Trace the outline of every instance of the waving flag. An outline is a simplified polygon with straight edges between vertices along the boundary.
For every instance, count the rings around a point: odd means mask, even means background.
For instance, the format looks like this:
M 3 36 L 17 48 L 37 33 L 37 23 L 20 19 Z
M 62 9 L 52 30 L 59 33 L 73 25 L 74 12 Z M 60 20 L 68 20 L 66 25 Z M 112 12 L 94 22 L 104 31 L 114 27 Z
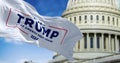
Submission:
M 25 42 L 29 43 L 36 44 L 41 47 L 44 47 L 51 50 L 55 51 L 60 54 L 64 56 L 70 60 L 72 59 L 73 49 L 74 46 L 77 41 L 81 39 L 82 35 L 82 34 L 78 28 L 72 23 L 65 19 L 60 17 L 47 17 L 39 15 L 37 11 L 29 4 L 22 0 L 0 0 L 0 37 L 10 38 L 16 40 Z

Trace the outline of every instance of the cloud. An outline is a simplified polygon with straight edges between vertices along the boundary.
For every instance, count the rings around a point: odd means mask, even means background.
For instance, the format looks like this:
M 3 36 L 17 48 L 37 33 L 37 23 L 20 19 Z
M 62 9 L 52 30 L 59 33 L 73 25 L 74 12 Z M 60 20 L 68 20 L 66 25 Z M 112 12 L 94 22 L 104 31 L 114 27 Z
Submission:
M 12 43 L 19 45 L 22 45 L 23 43 L 23 42 L 12 39 L 8 38 L 5 38 L 5 42 Z
M 21 59 L 16 63 L 24 63 L 26 61 L 31 61 L 27 59 Z
M 0 37 L 6 38 L 5 39 L 5 41 L 8 42 L 12 42 L 17 44 L 22 44 L 22 40 L 23 41 L 24 41 L 23 37 L 22 37 L 17 29 L 13 28 L 7 28 L 3 27 L 3 29 L 1 29 L 0 33 Z M 7 30 L 7 31 L 6 32 L 6 30 Z M 20 42 L 21 42 L 21 43 L 20 43 Z
M 9 42 L 17 44 L 30 43 L 35 43 L 33 41 L 29 41 L 24 38 L 24 36 L 23 36 L 18 28 L 14 28 L 6 27 L 1 27 L 0 30 L 0 37 L 4 38 L 5 40 L 5 42 Z
M 32 62 L 35 63 L 49 63 L 47 62 L 51 59 L 49 58 L 45 57 L 41 57 L 37 58 L 39 57 L 35 58 L 31 57 L 33 58 L 28 57 L 30 58 L 22 58 L 17 60 L 16 63 L 24 63 L 26 61 L 32 63 Z M 51 54 L 51 56 L 52 56 L 52 55 Z
M 36 63 L 47 63 L 46 60 L 47 59 L 36 61 L 38 60 L 33 61 L 28 59 L 22 59 L 17 62 L 18 63 L 22 63 L 26 62 L 33 63 L 31 62 Z

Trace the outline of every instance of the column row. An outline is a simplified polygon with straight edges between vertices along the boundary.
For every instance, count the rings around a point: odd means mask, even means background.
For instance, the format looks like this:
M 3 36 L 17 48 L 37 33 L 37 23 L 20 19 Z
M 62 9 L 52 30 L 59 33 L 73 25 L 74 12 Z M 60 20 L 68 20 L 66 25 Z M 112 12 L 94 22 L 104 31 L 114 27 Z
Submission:
M 112 34 L 108 34 L 98 33 L 86 33 L 82 34 L 84 35 L 83 39 L 76 44 L 75 51 L 95 51 L 98 52 L 96 51 L 103 52 L 116 52 L 116 53 L 120 52 L 120 36 Z

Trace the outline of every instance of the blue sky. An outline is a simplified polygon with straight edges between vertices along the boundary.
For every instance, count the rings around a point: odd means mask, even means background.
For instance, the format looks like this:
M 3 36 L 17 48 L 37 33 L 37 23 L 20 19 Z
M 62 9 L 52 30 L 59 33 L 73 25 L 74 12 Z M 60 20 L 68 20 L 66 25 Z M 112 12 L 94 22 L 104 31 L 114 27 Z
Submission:
M 47 63 L 48 60 L 51 60 L 54 53 L 55 52 L 42 48 L 40 48 L 35 45 L 25 43 L 13 42 L 9 40 L 3 39 L 5 38 L 0 38 L 0 63 L 19 63 L 25 60 L 33 60 L 35 62 L 43 63 Z M 68 0 L 24 0 L 27 2 L 33 5 L 41 15 L 48 16 L 61 16 L 66 7 L 67 3 Z
M 67 3 L 68 0 L 24 0 L 26 1 L 33 5 L 38 11 L 41 15 L 50 16 L 60 16 L 63 12 L 66 7 Z

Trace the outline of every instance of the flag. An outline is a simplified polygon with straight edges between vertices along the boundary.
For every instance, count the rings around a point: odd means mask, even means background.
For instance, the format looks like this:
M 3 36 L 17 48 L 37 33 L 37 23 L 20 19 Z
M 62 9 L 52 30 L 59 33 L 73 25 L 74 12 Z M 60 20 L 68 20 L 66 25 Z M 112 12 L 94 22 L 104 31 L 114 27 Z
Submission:
M 12 39 L 29 43 L 36 44 L 41 47 L 43 47 L 56 52 L 66 57 L 67 59 L 72 60 L 73 50 L 73 48 L 76 42 L 81 39 L 82 35 L 79 28 L 78 28 L 72 23 L 66 19 L 59 17 L 51 17 L 41 16 L 36 10 L 33 6 L 22 0 L 0 0 L 0 37 L 8 38 Z

